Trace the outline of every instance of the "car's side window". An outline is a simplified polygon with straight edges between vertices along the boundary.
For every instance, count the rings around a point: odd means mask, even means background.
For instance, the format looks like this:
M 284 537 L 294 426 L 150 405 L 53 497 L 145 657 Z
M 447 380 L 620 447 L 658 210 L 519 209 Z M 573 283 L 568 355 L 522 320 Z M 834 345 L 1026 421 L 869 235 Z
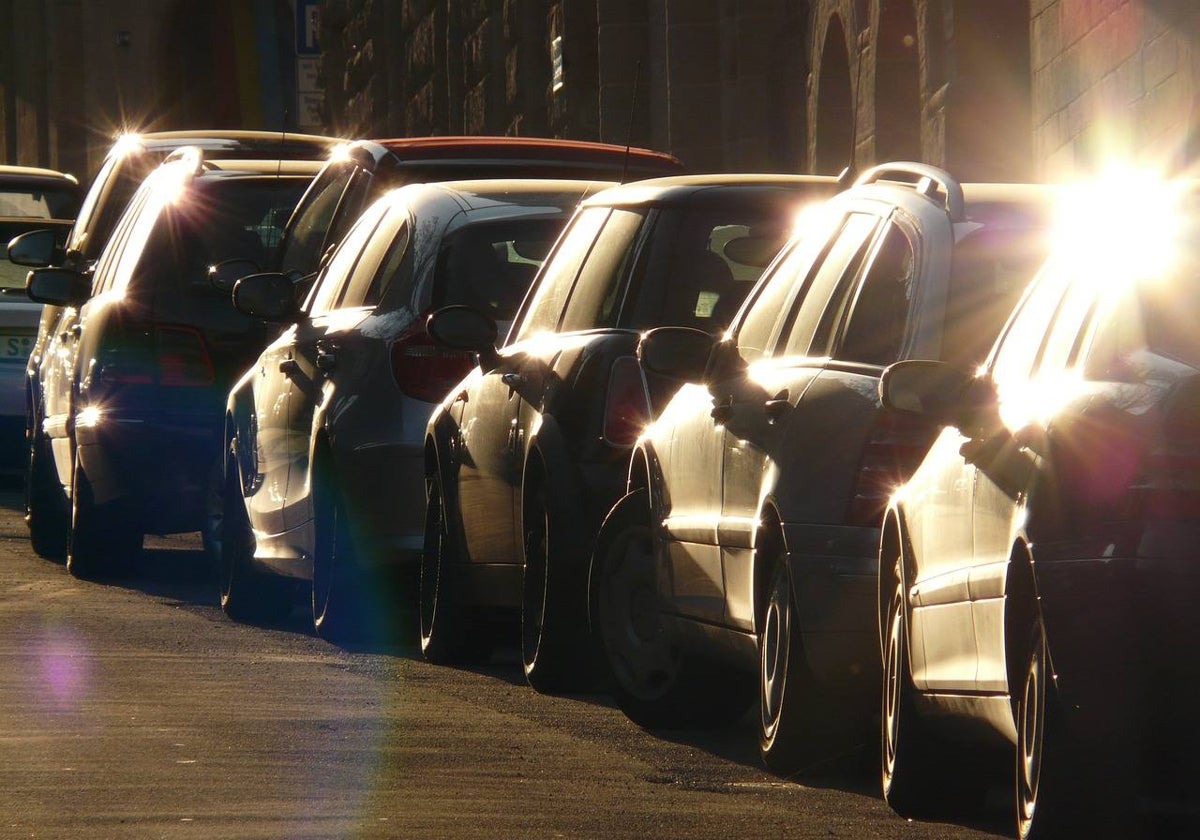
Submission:
M 330 262 L 321 273 L 304 308 L 310 316 L 323 315 L 334 309 L 353 272 L 365 245 L 386 211 L 385 204 L 377 204 L 364 213 L 335 252 Z
M 107 248 L 101 252 L 100 257 L 95 267 L 93 278 L 93 295 L 98 294 L 112 287 L 115 266 L 122 252 L 130 230 L 139 217 L 147 195 L 146 190 L 137 194 L 127 209 L 127 213 L 121 220 L 120 225 L 112 237 Z
M 780 324 L 790 310 L 789 304 L 810 274 L 814 264 L 830 246 L 832 238 L 841 227 L 842 217 L 833 217 L 805 232 L 774 265 L 772 272 L 761 279 L 750 304 L 744 311 L 740 323 L 735 327 L 737 348 L 742 359 L 748 362 L 756 361 L 769 353 L 771 340 Z
M 410 228 L 407 217 L 401 216 L 401 226 L 392 236 L 386 253 L 370 286 L 364 294 L 362 305 L 375 306 L 382 300 L 385 293 L 405 264 L 405 257 L 408 256 L 411 239 Z M 377 239 L 387 242 L 387 237 L 377 235 Z
M 380 268 L 384 261 L 398 252 L 401 258 L 406 251 L 409 235 L 408 215 L 404 207 L 396 207 L 382 219 L 363 248 L 361 257 L 352 272 L 346 289 L 337 304 L 338 308 L 344 308 L 374 305 L 379 300 L 379 285 L 376 281 L 384 278 Z
M 592 207 L 579 212 L 572 221 L 550 259 L 543 268 L 534 293 L 513 335 L 517 341 L 524 340 L 540 333 L 555 331 L 578 274 L 610 212 L 608 207 Z
M 830 338 L 844 311 L 847 296 L 880 222 L 880 217 L 866 213 L 853 213 L 848 216 L 837 237 L 824 257 L 810 274 L 803 293 L 791 316 L 783 338 L 783 355 L 790 356 L 823 355 L 828 352 Z M 840 286 L 842 295 L 836 294 Z
M 990 375 L 1001 391 L 1002 398 L 1006 388 L 1016 387 L 1028 380 L 1040 355 L 1048 330 L 1066 290 L 1068 279 L 1066 272 L 1050 270 L 1041 274 L 1019 305 L 1003 334 L 992 362 Z
M 329 165 L 312 185 L 294 213 L 293 224 L 281 245 L 280 268 L 281 272 L 300 271 L 307 274 L 320 258 L 320 250 L 350 177 L 349 169 L 354 169 L 354 164 L 348 162 L 340 165 Z
M 896 361 L 899 356 L 908 320 L 916 269 L 916 255 L 912 243 L 900 227 L 893 223 L 888 226 L 880 245 L 865 271 L 856 296 L 850 307 L 848 319 L 836 355 L 838 360 L 883 366 Z
M 130 209 L 129 224 L 109 246 L 113 255 L 111 267 L 106 270 L 107 278 L 104 282 L 104 290 L 126 289 L 133 277 L 147 244 L 156 231 L 169 223 L 170 207 L 165 208 L 161 199 L 156 198 L 154 188 L 143 192 L 138 204 Z
M 602 232 L 584 262 L 574 285 L 559 328 L 563 332 L 583 330 L 615 325 L 620 287 L 628 276 L 630 263 L 647 210 L 614 209 L 605 225 Z
M 1058 310 L 1037 366 L 1037 373 L 1056 373 L 1068 368 L 1075 362 L 1079 353 L 1083 336 L 1096 311 L 1097 297 L 1094 285 L 1075 277 Z

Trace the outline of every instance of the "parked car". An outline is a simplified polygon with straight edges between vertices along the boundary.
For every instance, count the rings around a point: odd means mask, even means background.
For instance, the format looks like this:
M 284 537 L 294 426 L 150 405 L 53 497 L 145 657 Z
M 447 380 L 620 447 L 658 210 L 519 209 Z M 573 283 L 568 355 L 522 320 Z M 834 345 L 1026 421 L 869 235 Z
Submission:
M 26 449 L 22 432 L 25 427 L 25 395 L 23 370 L 32 348 L 42 307 L 29 300 L 25 292 L 26 269 L 14 263 L 5 257 L 0 257 L 0 469 L 23 469 Z M 79 208 L 81 195 L 78 183 L 73 176 L 52 170 L 28 167 L 0 166 L 0 241 L 7 242 L 19 235 L 35 229 L 44 229 L 61 244 Z
M 1200 635 L 1200 578 L 1195 549 L 1200 532 L 1200 438 L 1196 433 L 1200 409 L 1200 245 L 1200 193 L 1193 184 L 1142 185 L 1140 201 L 1104 182 L 1090 192 L 1081 218 L 1089 221 L 1086 239 L 1058 250 L 1026 294 L 982 370 L 937 361 L 907 361 L 886 370 L 880 387 L 887 409 L 943 429 L 931 450 L 889 505 L 882 535 L 877 604 L 883 661 L 883 793 L 890 805 L 905 816 L 940 811 L 966 786 L 987 782 L 964 756 L 999 744 L 1014 757 L 1016 825 L 1021 838 L 1127 836 L 1138 800 L 1185 804 L 1196 815 L 1195 717 L 1200 685 L 1194 642 Z
M 269 341 L 266 325 L 235 310 L 228 295 L 211 286 L 208 266 L 226 256 L 266 262 L 278 233 L 268 223 L 295 204 L 320 164 L 306 161 L 205 160 L 201 151 L 190 149 L 163 164 L 138 189 L 91 273 L 64 268 L 35 269 L 27 287 L 31 299 L 77 310 L 75 325 L 51 338 L 39 385 L 43 396 L 45 450 L 34 449 L 30 496 L 35 505 L 59 492 L 71 500 L 66 550 L 68 570 L 79 577 L 118 570 L 141 546 L 143 535 L 204 530 L 207 493 L 219 473 L 225 397 L 231 384 Z M 30 526 L 43 527 L 49 520 L 35 515 Z
M 271 132 L 194 130 L 122 135 L 114 142 L 84 198 L 77 217 L 63 241 L 63 232 L 45 224 L 18 236 L 8 246 L 9 259 L 13 264 L 32 268 L 58 266 L 85 273 L 90 272 L 140 183 L 170 154 L 184 147 L 199 148 L 207 159 L 276 159 L 323 160 L 338 142 L 326 137 Z M 76 328 L 78 307 L 43 306 L 34 341 L 25 366 L 26 432 L 28 451 L 26 466 L 26 519 L 34 551 L 43 557 L 60 558 L 65 550 L 65 536 L 69 520 L 69 501 L 55 490 L 57 484 L 36 473 L 48 464 L 48 446 L 42 426 L 44 419 L 41 367 L 51 338 Z
M 637 350 L 645 368 L 686 382 L 639 439 L 631 456 L 626 495 L 612 508 L 597 539 L 591 570 L 590 608 L 597 644 L 610 671 L 613 696 L 630 718 L 647 727 L 715 724 L 739 717 L 758 692 L 760 751 L 767 766 L 780 773 L 800 771 L 859 733 L 874 710 L 880 663 L 874 630 L 875 578 L 881 516 L 891 487 L 914 468 L 935 434 L 929 424 L 903 423 L 880 408 L 876 387 L 885 365 L 907 357 L 945 358 L 966 365 L 981 360 L 1043 255 L 1050 191 L 1029 185 L 962 185 L 946 172 L 922 164 L 892 163 L 865 172 L 850 189 L 829 201 L 770 266 L 727 334 L 701 343 L 694 332 L 678 328 L 649 331 Z
M 490 178 L 558 178 L 606 181 L 627 180 L 682 173 L 683 163 L 670 155 L 645 149 L 592 142 L 527 137 L 445 136 L 376 140 L 361 140 L 336 148 L 287 223 L 276 267 L 299 278 L 313 274 L 365 207 L 390 190 L 409 183 Z
M 431 410 L 474 363 L 471 355 L 435 347 L 425 331 L 425 318 L 435 307 L 468 303 L 498 322 L 510 321 L 537 269 L 579 200 L 609 184 L 591 181 L 495 180 L 410 185 L 387 193 L 360 216 L 318 276 L 308 300 L 298 307 L 292 278 L 283 273 L 253 274 L 238 281 L 233 298 L 242 312 L 288 326 L 233 387 L 227 405 L 220 575 L 222 608 L 232 617 L 272 618 L 290 607 L 289 581 L 308 581 L 314 628 L 320 635 L 334 638 L 380 629 L 371 622 L 397 605 L 383 600 L 367 573 L 380 569 L 416 570 L 424 531 L 424 430 Z
M 451 662 L 482 655 L 494 638 L 492 615 L 520 616 L 523 665 L 528 682 L 540 691 L 561 690 L 588 682 L 586 573 L 591 541 L 604 513 L 620 494 L 631 449 L 642 424 L 667 401 L 679 381 L 644 373 L 635 352 L 640 332 L 659 325 L 685 325 L 703 336 L 722 331 L 764 266 L 788 236 L 799 206 L 835 191 L 836 180 L 822 177 L 719 175 L 654 179 L 609 190 L 583 203 L 551 254 L 502 348 L 495 348 L 496 327 L 486 315 L 461 307 L 438 311 L 429 319 L 428 332 L 443 347 L 479 353 L 480 363 L 447 397 L 430 418 L 426 446 L 427 512 L 420 606 L 422 651 L 433 662 Z

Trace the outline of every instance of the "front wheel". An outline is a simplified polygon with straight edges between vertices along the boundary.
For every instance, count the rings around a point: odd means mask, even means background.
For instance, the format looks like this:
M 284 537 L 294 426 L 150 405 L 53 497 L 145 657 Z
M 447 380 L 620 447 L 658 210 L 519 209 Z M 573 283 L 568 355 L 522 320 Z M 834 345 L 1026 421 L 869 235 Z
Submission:
M 524 558 L 521 615 L 522 660 L 527 681 L 536 690 L 544 694 L 589 689 L 591 678 L 585 616 L 586 595 L 579 552 L 569 540 L 563 529 L 565 515 L 550 510 L 544 484 L 534 489 L 523 511 Z
M 592 562 L 590 596 L 593 640 L 601 665 L 606 668 L 609 691 L 628 718 L 645 728 L 704 728 L 729 725 L 743 715 L 754 697 L 751 679 L 737 673 L 720 673 L 687 653 L 670 624 L 663 620 L 657 582 L 654 538 L 650 524 L 649 501 L 646 490 L 637 490 L 623 497 L 609 513 L 598 534 Z

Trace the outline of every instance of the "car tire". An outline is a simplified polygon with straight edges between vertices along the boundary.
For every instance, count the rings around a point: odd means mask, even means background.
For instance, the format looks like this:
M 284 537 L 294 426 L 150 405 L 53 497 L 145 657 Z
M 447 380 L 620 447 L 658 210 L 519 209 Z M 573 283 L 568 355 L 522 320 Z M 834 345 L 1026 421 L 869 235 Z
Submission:
M 345 498 L 326 463 L 318 462 L 315 470 L 313 571 L 311 585 L 311 612 L 313 629 L 317 635 L 329 641 L 341 643 L 364 637 L 369 618 L 363 598 L 367 588 L 363 586 L 355 540 Z
M 71 517 L 68 533 L 66 565 L 70 574 L 81 579 L 92 579 L 125 572 L 142 548 L 143 534 L 132 524 L 130 513 L 117 502 L 102 506 L 96 505 L 91 485 L 77 457 L 72 469 Z
M 589 596 L 595 657 L 605 670 L 608 690 L 625 715 L 642 727 L 651 729 L 710 728 L 730 725 L 743 716 L 755 697 L 751 676 L 709 665 L 687 653 L 661 615 L 648 493 L 638 489 L 622 498 L 612 509 L 600 529 L 592 562 Z
M 33 551 L 42 558 L 58 561 L 65 560 L 67 548 L 67 534 L 70 527 L 70 511 L 69 502 L 58 479 L 48 445 L 42 432 L 36 423 L 30 432 L 29 453 L 25 479 L 25 518 Z
M 219 601 L 222 611 L 230 618 L 238 621 L 261 623 L 275 623 L 285 618 L 292 608 L 291 595 L 284 581 L 255 569 L 253 565 L 255 538 L 246 510 L 238 465 L 231 452 L 225 468 L 224 489 L 221 495 L 221 508 L 218 561 Z
M 551 509 L 544 482 L 537 482 L 523 507 L 522 526 L 524 546 L 521 613 L 521 642 L 524 673 L 530 686 L 541 693 L 560 693 L 588 690 L 594 686 L 586 624 L 586 588 L 580 551 L 563 530 L 563 524 L 571 518 L 563 511 Z
M 445 665 L 471 663 L 485 660 L 491 653 L 491 641 L 485 634 L 487 628 L 473 619 L 457 586 L 454 570 L 459 556 L 451 526 L 441 479 L 435 476 L 427 479 L 427 498 L 425 532 L 419 579 L 419 610 L 420 644 L 423 657 L 431 663 Z
M 200 533 L 203 552 L 212 572 L 218 575 L 221 568 L 221 544 L 223 528 L 225 481 L 223 458 L 217 457 L 209 468 L 206 489 L 204 518 Z

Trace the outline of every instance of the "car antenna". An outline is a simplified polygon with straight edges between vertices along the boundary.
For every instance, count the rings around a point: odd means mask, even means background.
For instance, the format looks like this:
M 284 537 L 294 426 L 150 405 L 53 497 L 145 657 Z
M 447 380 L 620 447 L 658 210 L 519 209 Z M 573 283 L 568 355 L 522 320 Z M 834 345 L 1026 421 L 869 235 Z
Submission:
M 642 66 L 640 59 L 636 64 L 627 131 L 627 140 L 620 180 L 621 184 L 625 183 L 627 176 L 631 150 L 634 119 L 636 111 L 637 96 Z

